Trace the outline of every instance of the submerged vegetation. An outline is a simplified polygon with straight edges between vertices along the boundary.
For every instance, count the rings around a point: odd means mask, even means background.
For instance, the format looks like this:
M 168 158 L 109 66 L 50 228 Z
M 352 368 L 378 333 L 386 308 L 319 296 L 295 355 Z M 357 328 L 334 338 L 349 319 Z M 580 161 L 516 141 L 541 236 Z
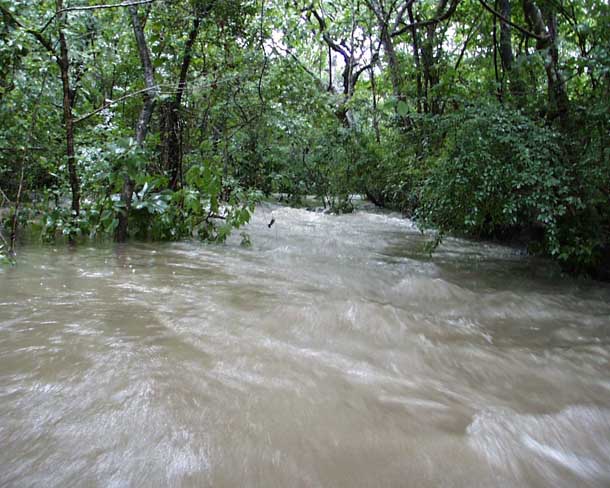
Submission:
M 318 195 L 333 212 L 351 211 L 350 194 L 361 193 L 377 204 L 399 210 L 415 219 L 422 229 L 433 227 L 444 233 L 527 242 L 530 252 L 550 255 L 569 271 L 608 278 L 610 271 L 610 6 L 601 0 L 428 0 L 405 1 L 373 0 L 307 1 L 245 0 L 134 0 L 103 3 L 91 0 L 0 0 L 0 180 L 1 220 L 0 259 L 9 260 L 19 229 L 28 228 L 43 240 L 92 238 L 177 240 L 195 235 L 207 241 L 221 241 L 248 221 L 255 204 L 266 195 L 281 193 L 296 205 L 307 195 Z

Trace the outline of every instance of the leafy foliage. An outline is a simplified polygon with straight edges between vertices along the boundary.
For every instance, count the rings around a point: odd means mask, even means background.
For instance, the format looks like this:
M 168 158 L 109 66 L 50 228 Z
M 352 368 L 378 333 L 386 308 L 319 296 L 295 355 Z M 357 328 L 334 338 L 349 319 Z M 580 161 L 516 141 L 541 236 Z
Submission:
M 146 88 L 140 41 L 136 42 L 129 8 L 95 8 L 96 2 L 73 1 L 68 12 L 58 13 L 56 1 L 0 0 L 0 186 L 14 204 L 23 168 L 25 177 L 20 227 L 28 226 L 45 240 L 117 237 L 120 221 L 128 221 L 131 238 L 173 240 L 194 237 L 218 243 L 247 222 L 258 199 L 278 193 L 291 204 L 301 204 L 313 194 L 332 212 L 351 212 L 351 195 L 359 193 L 416 219 L 421 227 L 483 238 L 525 240 L 530 251 L 550 255 L 571 271 L 610 276 L 610 37 L 608 4 L 593 0 L 573 0 L 561 5 L 540 0 L 497 0 L 496 7 L 512 18 L 510 25 L 478 3 L 432 1 L 390 2 L 385 0 L 317 2 L 165 0 L 137 7 L 153 72 L 155 93 Z M 147 94 L 154 95 L 152 114 L 141 145 L 134 142 Z M 64 95 L 70 96 L 75 159 L 69 157 Z M 61 35 L 66 43 L 68 91 L 62 82 Z M 74 161 L 80 187 L 78 212 L 74 209 L 75 183 L 69 172 Z
M 508 232 L 524 223 L 541 226 L 553 233 L 560 217 L 566 213 L 565 199 L 569 182 L 561 163 L 558 135 L 551 130 L 537 125 L 526 117 L 499 107 L 477 107 L 453 114 L 445 122 L 449 128 L 441 151 L 434 163 L 427 168 L 420 195 L 421 205 L 417 211 L 422 224 L 431 224 L 445 230 L 452 230 L 471 235 L 492 236 Z M 555 244 L 551 244 L 552 252 L 556 252 Z

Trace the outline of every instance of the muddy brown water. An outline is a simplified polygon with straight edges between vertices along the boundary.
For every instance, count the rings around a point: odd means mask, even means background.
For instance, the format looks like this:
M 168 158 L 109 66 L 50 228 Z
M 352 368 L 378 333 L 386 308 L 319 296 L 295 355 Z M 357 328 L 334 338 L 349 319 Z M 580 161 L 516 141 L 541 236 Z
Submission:
M 395 215 L 362 212 L 338 217 L 267 205 L 259 209 L 248 229 L 254 246 L 241 249 L 238 235 L 225 246 L 205 246 L 196 242 L 65 247 L 23 247 L 17 267 L 0 269 L 0 486 L 35 487 L 103 486 L 326 487 L 538 487 L 610 487 L 610 289 L 607 285 L 561 277 L 553 267 L 500 246 L 449 239 L 431 260 L 421 250 L 422 238 L 412 224 Z M 272 216 L 277 220 L 271 230 L 266 226 Z

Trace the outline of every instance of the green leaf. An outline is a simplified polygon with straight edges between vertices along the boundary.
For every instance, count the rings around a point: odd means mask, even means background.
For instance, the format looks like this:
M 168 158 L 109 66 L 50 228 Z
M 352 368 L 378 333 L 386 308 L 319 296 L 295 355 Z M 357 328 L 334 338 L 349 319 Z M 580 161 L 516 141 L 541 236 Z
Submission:
M 409 112 L 409 108 L 407 104 L 407 103 L 402 100 L 400 100 L 397 104 L 397 112 L 401 117 L 405 117 Z

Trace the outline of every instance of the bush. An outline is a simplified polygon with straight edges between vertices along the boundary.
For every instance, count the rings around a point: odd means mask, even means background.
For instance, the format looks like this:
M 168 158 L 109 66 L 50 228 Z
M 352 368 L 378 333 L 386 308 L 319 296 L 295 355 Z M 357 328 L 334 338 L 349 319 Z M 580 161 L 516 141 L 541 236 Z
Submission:
M 545 226 L 552 225 L 566 210 L 561 201 L 566 192 L 564 175 L 561 169 L 559 148 L 557 134 L 546 128 L 539 126 L 520 114 L 502 109 L 485 107 L 462 112 L 450 116 L 452 130 L 447 134 L 442 151 L 428 167 L 421 189 L 418 215 L 422 225 L 433 225 L 442 230 L 449 230 L 482 237 L 490 237 L 526 224 Z
M 495 106 L 484 106 L 464 110 L 445 118 L 450 125 L 440 152 L 428 164 L 419 192 L 418 222 L 422 228 L 435 227 L 443 233 L 449 231 L 464 235 L 489 238 L 508 238 L 518 234 L 541 237 L 529 241 L 531 251 L 549 254 L 573 271 L 590 271 L 599 265 L 607 239 L 602 229 L 608 224 L 593 203 L 599 192 L 592 191 L 597 185 L 590 180 L 595 174 L 595 166 L 572 163 L 558 132 L 518 112 Z

